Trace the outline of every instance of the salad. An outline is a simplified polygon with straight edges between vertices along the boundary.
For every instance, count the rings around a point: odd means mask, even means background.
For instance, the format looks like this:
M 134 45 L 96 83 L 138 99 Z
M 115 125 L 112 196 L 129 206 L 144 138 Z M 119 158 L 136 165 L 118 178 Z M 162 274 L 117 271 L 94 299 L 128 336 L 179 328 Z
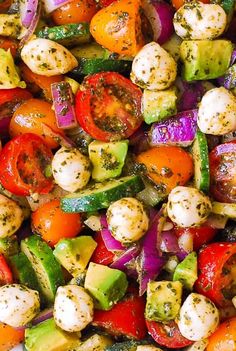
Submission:
M 0 304 L 0 351 L 8 351 L 15 347 L 28 351 L 163 351 L 171 350 L 202 351 L 236 351 L 236 187 L 235 183 L 236 161 L 236 19 L 235 0 L 195 1 L 171 0 L 1 0 L 0 5 Z

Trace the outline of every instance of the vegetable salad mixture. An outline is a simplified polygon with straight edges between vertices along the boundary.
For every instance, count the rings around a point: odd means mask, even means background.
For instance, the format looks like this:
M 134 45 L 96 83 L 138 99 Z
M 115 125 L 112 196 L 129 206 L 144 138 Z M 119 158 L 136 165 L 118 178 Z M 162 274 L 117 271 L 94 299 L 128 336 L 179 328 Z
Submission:
M 0 351 L 8 351 L 20 344 L 20 349 L 28 351 L 164 351 L 170 350 L 201 351 L 236 351 L 236 59 L 236 8 L 234 0 L 171 1 L 156 0 L 0 0 L 0 339 Z

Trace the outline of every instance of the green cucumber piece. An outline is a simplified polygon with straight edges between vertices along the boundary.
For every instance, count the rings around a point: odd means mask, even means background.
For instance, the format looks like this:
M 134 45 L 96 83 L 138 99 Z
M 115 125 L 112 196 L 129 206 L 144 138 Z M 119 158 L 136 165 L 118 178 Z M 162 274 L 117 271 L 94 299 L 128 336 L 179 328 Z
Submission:
M 235 0 L 223 0 L 221 3 L 221 5 L 226 13 L 228 14 L 234 10 L 235 2 Z
M 40 287 L 38 282 L 37 277 L 27 256 L 22 252 L 19 253 L 9 258 L 9 263 L 13 273 L 14 278 L 20 283 L 30 288 L 35 290 L 40 291 Z
M 83 23 L 72 23 L 59 26 L 49 27 L 45 27 L 36 33 L 37 37 L 42 38 L 49 39 L 57 42 L 64 46 L 68 46 L 68 47 L 72 46 L 89 42 L 91 37 L 89 29 L 89 24 L 85 22 L 81 22 Z
M 37 277 L 39 283 L 40 289 L 44 297 L 47 305 L 53 303 L 56 291 L 59 286 L 64 284 L 64 280 L 61 267 L 54 256 L 53 251 L 41 238 L 36 235 L 33 235 L 21 241 L 21 248 L 22 252 L 26 255 L 30 262 Z
M 113 55 L 112 54 L 108 56 L 107 50 L 95 43 L 91 43 L 87 44 L 72 49 L 71 52 L 76 58 L 78 62 L 78 66 L 73 70 L 71 72 L 72 75 L 76 76 L 92 74 L 103 71 L 107 71 L 124 72 L 131 70 L 132 61 L 127 58 L 118 57 Z
M 196 188 L 204 192 L 209 192 L 210 178 L 209 160 L 208 153 L 208 147 L 207 140 L 205 134 L 200 131 L 197 131 L 195 139 L 192 148 L 192 152 L 194 163 L 194 179 Z
M 88 188 L 84 190 L 70 194 L 62 198 L 61 199 L 61 207 L 64 212 L 90 212 L 109 207 L 111 203 L 124 197 L 133 196 L 144 188 L 144 186 L 141 177 L 137 176 L 129 176 L 118 179 L 114 179 L 105 183 L 96 183 Z
M 137 341 L 135 340 L 131 340 L 129 341 L 119 342 L 107 347 L 106 347 L 105 351 L 136 351 L 137 347 L 140 345 L 146 345 L 151 343 L 145 340 L 141 340 Z

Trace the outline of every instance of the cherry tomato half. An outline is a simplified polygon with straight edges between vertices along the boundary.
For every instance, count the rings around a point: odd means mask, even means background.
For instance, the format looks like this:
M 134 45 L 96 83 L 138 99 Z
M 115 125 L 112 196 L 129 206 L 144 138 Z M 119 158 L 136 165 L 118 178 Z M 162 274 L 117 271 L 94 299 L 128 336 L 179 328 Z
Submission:
M 13 278 L 12 273 L 10 269 L 4 256 L 1 253 L 0 258 L 0 285 L 10 284 L 13 283 Z
M 221 243 L 213 243 L 206 246 L 199 252 L 198 259 L 199 276 L 195 284 L 196 291 L 199 293 L 204 295 L 212 300 L 218 307 L 223 307 L 232 305 L 232 299 L 236 294 L 236 281 L 235 277 L 236 257 L 236 243 L 229 243 L 223 242 Z
M 84 89 L 78 92 L 76 96 L 76 113 L 78 121 L 83 129 L 95 139 L 103 141 L 111 141 L 123 139 L 128 137 L 134 133 L 142 123 L 141 104 L 141 100 L 142 94 L 141 90 L 128 79 L 115 72 L 102 72 L 87 77 L 82 85 Z
M 112 263 L 115 256 L 112 252 L 107 249 L 104 242 L 102 237 L 101 232 L 97 232 L 93 237 L 97 244 L 97 246 L 91 258 L 91 262 L 93 262 L 99 264 L 108 265 Z
M 56 245 L 59 240 L 63 238 L 73 238 L 81 231 L 82 227 L 81 217 L 79 213 L 67 213 L 63 212 L 60 208 L 60 200 L 53 200 L 43 205 L 36 210 L 32 215 L 32 224 L 33 230 L 40 234 L 45 241 L 51 246 Z
M 47 178 L 44 173 L 48 166 L 51 165 L 51 161 L 53 156 L 50 149 L 48 147 L 44 142 L 42 138 L 37 135 L 31 133 L 27 133 L 16 137 L 11 140 L 5 145 L 0 153 L 0 182 L 4 188 L 16 195 L 26 196 L 35 193 L 44 194 L 49 192 L 53 186 L 52 178 Z
M 236 180 L 235 176 L 236 172 L 236 140 L 216 146 L 209 154 L 209 160 L 211 181 L 211 185 L 210 190 L 215 199 L 221 202 L 234 203 L 236 202 Z
M 175 228 L 175 232 L 178 237 L 182 236 L 182 235 L 187 233 L 192 235 L 193 237 L 193 249 L 195 250 L 199 250 L 202 246 L 203 245 L 209 242 L 213 239 L 217 232 L 217 229 L 213 228 L 206 224 L 203 224 L 202 226 L 196 227 L 183 228 L 177 227 Z
M 177 325 L 174 321 L 170 321 L 170 322 L 164 324 L 164 323 L 152 321 L 146 321 L 147 328 L 149 333 L 156 342 L 161 345 L 172 349 L 185 347 L 192 344 L 193 342 L 187 339 L 181 334 Z
M 221 324 L 213 334 L 209 337 L 209 342 L 206 351 L 236 351 L 236 317 L 231 319 L 230 319 Z

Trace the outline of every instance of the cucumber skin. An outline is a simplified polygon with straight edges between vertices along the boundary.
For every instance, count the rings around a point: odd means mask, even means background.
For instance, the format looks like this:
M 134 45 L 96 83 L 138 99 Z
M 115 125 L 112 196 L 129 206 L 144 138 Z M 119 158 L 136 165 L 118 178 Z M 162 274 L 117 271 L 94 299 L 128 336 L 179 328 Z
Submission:
M 126 72 L 130 70 L 131 69 L 132 61 L 124 60 L 100 58 L 77 58 L 78 62 L 78 67 L 77 67 L 70 72 L 74 76 L 87 75 L 96 73 L 101 72 L 111 71 L 116 72 Z
M 64 280 L 63 275 L 60 264 L 57 261 L 53 254 L 52 250 L 41 238 L 36 235 L 32 235 L 21 242 L 21 249 L 25 254 L 24 247 L 28 247 L 27 248 L 30 254 L 37 257 L 37 259 L 41 261 L 43 267 L 47 267 L 46 274 L 50 283 L 50 290 L 51 288 L 50 296 L 46 295 L 44 290 L 43 290 L 39 281 L 40 289 L 44 297 L 45 301 L 49 304 L 53 302 L 57 289 L 60 285 L 64 285 Z M 39 278 L 36 272 L 35 272 L 37 277 Z
M 116 186 L 107 190 L 108 191 L 102 191 L 102 186 L 100 192 L 83 196 L 84 197 L 75 197 L 75 194 L 73 194 L 73 197 L 68 196 L 61 199 L 61 209 L 65 212 L 73 213 L 82 212 L 87 212 L 94 211 L 105 208 L 108 208 L 111 203 L 125 197 L 133 196 L 137 193 L 144 189 L 144 185 L 141 178 L 139 176 L 135 176 L 130 179 L 123 182 L 125 183 L 120 183 Z
M 207 140 L 205 134 L 200 131 L 197 131 L 196 136 L 194 143 L 196 142 L 198 143 L 197 150 L 198 148 L 199 160 L 198 160 L 200 167 L 200 173 L 201 177 L 199 181 L 200 182 L 195 181 L 195 184 L 197 188 L 205 193 L 209 193 L 210 181 L 210 171 L 209 164 L 208 147 Z M 195 161 L 196 156 L 193 151 L 193 157 Z M 194 145 L 193 148 L 194 150 Z

